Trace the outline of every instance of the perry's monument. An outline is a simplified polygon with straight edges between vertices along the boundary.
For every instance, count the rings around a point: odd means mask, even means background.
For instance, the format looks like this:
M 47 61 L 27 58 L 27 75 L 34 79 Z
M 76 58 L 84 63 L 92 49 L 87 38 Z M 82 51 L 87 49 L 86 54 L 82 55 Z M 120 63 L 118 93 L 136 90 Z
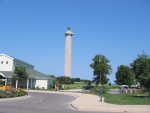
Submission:
M 71 63 L 71 51 L 72 41 L 72 37 L 73 33 L 71 32 L 69 27 L 68 27 L 66 32 L 65 33 L 66 38 L 65 43 L 65 56 L 64 69 L 64 76 L 72 78 L 71 77 L 71 66 L 72 68 Z

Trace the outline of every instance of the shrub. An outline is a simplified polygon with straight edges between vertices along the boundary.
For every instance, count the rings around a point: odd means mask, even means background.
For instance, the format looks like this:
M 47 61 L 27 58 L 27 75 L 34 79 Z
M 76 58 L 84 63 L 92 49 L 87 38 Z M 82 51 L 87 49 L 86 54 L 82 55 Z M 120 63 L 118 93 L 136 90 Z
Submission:
M 92 90 L 91 88 L 91 93 L 95 94 L 99 94 L 99 92 L 102 88 L 102 94 L 107 94 L 108 91 L 106 87 L 105 86 L 101 86 L 101 87 L 96 86 L 96 88 L 95 86 Z
M 4 85 L 4 81 L 0 80 L 0 86 L 3 86 Z
M 10 95 L 7 95 L 6 93 L 5 98 L 10 98 Z
M 12 89 L 12 93 L 10 93 L 10 94 L 4 91 L 1 91 L 0 89 L 0 98 L 6 98 L 15 97 L 28 95 L 27 92 L 20 88 L 16 89 Z
M 5 98 L 5 94 L 0 93 L 0 98 Z
M 0 94 L 5 94 L 5 91 L 1 90 L 0 89 Z
M 16 97 L 16 95 L 14 94 L 10 94 L 10 97 Z
M 59 89 L 62 89 L 62 84 L 60 84 L 59 87 Z
M 69 89 L 69 86 L 65 86 L 64 89 L 67 90 Z

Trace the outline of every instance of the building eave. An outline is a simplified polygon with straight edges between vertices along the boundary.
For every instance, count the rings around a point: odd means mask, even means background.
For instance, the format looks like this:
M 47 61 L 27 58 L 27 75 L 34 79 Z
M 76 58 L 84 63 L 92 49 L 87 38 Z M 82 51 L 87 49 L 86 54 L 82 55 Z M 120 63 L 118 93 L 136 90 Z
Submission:
M 4 56 L 12 60 L 14 60 L 14 58 L 3 53 L 1 54 L 0 55 L 0 56 Z

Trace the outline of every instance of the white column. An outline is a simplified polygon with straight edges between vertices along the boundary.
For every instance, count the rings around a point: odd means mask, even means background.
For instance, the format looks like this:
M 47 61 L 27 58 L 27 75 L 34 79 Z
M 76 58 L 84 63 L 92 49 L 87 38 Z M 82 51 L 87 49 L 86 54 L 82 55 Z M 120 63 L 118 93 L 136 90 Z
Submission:
M 71 45 L 72 41 L 72 37 L 73 33 L 69 30 L 71 29 L 69 27 L 67 31 L 65 34 L 66 38 L 66 40 L 65 44 L 66 42 L 65 47 L 65 58 L 64 71 L 64 76 L 71 77 L 71 66 L 72 68 L 71 63 L 71 47 L 72 43 Z
M 35 88 L 35 79 L 33 79 L 33 86 L 31 87 Z
M 7 79 L 9 80 L 9 84 L 11 87 L 11 78 Z
M 27 90 L 29 86 L 29 79 L 27 79 Z
M 7 76 L 5 80 L 5 85 L 7 85 Z
M 31 85 L 30 85 L 32 89 L 32 82 L 33 79 L 31 77 L 30 81 L 31 79 L 31 84 L 30 82 Z
M 18 88 L 18 80 L 16 80 L 16 88 Z
M 34 87 L 36 90 L 36 79 L 34 79 Z

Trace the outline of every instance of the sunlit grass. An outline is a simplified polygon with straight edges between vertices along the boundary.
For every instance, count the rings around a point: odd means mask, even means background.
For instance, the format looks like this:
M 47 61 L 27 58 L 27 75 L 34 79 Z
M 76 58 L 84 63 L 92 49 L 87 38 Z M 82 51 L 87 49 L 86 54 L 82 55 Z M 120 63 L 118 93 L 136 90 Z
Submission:
M 88 85 L 85 83 L 75 83 L 73 84 L 65 84 L 66 87 L 69 87 L 69 89 L 82 89 L 82 87 Z
M 122 105 L 150 105 L 150 98 L 147 93 L 143 93 L 145 94 L 108 94 L 104 95 L 105 100 L 103 100 L 107 103 L 115 104 Z

